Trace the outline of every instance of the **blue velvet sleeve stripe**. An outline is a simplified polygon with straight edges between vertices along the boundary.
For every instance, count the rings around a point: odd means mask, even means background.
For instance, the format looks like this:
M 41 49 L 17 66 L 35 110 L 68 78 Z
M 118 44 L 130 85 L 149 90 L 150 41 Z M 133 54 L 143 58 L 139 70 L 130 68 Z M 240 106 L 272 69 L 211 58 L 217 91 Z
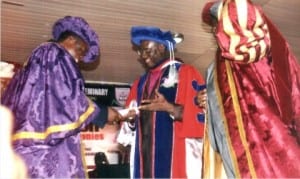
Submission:
M 100 114 L 99 112 L 97 116 L 92 122 L 92 123 L 101 128 L 103 128 L 107 122 L 108 120 L 108 107 L 104 105 L 99 104 L 95 104 L 100 108 Z

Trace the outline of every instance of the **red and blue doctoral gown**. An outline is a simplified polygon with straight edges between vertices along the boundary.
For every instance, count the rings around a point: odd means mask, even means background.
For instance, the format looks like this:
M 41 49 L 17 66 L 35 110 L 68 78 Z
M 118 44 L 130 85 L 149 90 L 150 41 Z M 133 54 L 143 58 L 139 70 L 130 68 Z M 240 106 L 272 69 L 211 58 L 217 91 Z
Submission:
M 176 67 L 178 71 L 179 82 L 171 87 L 164 87 L 163 84 L 167 78 L 169 73 L 170 67 L 162 68 L 165 63 L 170 62 L 167 59 L 164 63 L 149 71 L 143 75 L 133 83 L 127 102 L 127 106 L 131 100 L 137 100 L 138 105 L 143 98 L 153 98 L 155 89 L 156 89 L 171 103 L 182 105 L 184 108 L 182 121 L 174 121 L 168 113 L 163 111 L 150 112 L 142 111 L 135 121 L 136 137 L 135 147 L 134 164 L 134 178 L 146 177 L 157 178 L 187 178 L 186 169 L 185 138 L 194 138 L 199 139 L 203 138 L 204 120 L 204 115 L 202 110 L 197 106 L 195 98 L 199 86 L 204 85 L 204 80 L 196 69 L 189 65 L 176 63 Z M 201 166 L 196 166 L 195 170 L 199 170 L 201 173 Z

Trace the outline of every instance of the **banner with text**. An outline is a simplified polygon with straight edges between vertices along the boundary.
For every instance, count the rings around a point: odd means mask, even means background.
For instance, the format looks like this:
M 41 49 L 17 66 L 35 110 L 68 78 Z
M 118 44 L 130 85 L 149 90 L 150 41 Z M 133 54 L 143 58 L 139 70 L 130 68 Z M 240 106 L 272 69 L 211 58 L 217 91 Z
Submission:
M 97 152 L 103 152 L 105 153 L 110 164 L 118 164 L 120 159 L 119 156 L 118 145 L 116 141 L 116 138 L 119 131 L 120 127 L 119 125 L 107 125 L 103 128 L 100 128 L 90 123 L 81 133 L 81 138 L 85 147 L 84 148 L 86 163 L 89 171 L 90 170 L 95 168 L 94 157 Z M 111 106 L 117 109 L 123 108 L 128 95 L 130 90 L 130 84 L 109 83 L 85 82 L 85 92 L 87 96 L 97 104 Z

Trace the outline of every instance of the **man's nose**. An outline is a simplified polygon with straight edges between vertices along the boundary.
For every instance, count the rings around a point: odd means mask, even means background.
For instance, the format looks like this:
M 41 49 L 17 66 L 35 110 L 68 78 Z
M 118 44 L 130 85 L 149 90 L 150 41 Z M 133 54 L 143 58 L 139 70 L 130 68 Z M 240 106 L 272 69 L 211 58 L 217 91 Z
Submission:
M 146 51 L 142 50 L 141 53 L 141 58 L 144 58 L 142 59 L 148 58 L 148 55 Z

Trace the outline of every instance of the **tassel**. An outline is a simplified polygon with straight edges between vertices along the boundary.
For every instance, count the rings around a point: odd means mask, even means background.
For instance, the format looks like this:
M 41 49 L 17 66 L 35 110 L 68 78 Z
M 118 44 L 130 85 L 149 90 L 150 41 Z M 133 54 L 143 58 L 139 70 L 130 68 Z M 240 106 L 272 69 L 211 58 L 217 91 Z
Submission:
M 169 74 L 168 72 L 168 77 L 164 79 L 164 82 L 160 85 L 167 88 L 174 87 L 176 83 L 177 84 L 179 79 L 178 78 L 178 71 L 177 71 L 175 63 L 180 63 L 175 61 L 173 45 L 171 42 L 167 41 L 169 46 L 170 60 L 171 61 L 162 67 L 162 68 L 166 68 L 165 67 L 170 65 Z

